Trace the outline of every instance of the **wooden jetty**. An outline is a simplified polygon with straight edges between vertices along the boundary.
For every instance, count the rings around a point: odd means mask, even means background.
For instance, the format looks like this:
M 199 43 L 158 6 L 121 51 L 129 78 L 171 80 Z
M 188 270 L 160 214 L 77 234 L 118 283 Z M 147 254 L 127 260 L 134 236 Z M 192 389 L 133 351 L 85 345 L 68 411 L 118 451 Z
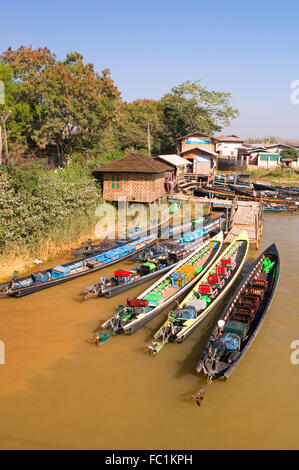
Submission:
M 211 210 L 214 206 L 223 206 L 226 213 L 225 243 L 229 243 L 244 230 L 248 232 L 250 243 L 254 245 L 258 249 L 262 235 L 263 229 L 263 202 L 261 199 L 259 202 L 239 200 L 237 194 L 233 200 L 203 197 L 197 197 L 190 194 L 176 193 L 171 195 L 171 200 L 180 201 L 185 201 L 191 203 L 207 205 Z
M 251 244 L 255 244 L 256 249 L 258 249 L 262 235 L 263 229 L 263 204 L 261 199 L 260 202 L 245 202 L 237 201 L 235 207 L 231 209 L 231 215 L 230 228 L 226 236 L 225 241 L 227 243 L 229 243 L 244 230 L 248 231 L 249 239 Z

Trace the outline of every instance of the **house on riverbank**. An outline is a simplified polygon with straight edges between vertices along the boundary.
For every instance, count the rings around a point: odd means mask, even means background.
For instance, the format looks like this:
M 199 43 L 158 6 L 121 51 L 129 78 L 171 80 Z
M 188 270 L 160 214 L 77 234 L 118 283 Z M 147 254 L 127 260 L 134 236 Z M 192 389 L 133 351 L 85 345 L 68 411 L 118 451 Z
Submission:
M 127 202 L 139 202 L 150 203 L 164 196 L 165 194 L 165 177 L 173 174 L 173 167 L 147 156 L 140 154 L 131 154 L 123 158 L 113 161 L 94 170 L 93 175 L 101 181 L 103 198 L 108 201 L 117 201 L 125 198 Z
M 168 165 L 172 167 L 173 169 L 174 174 L 172 175 L 174 179 L 182 174 L 187 171 L 187 168 L 189 164 L 189 162 L 185 159 L 175 154 L 166 154 L 164 155 L 159 155 L 155 157 L 154 156 L 155 160 L 159 161 Z
M 231 159 L 237 158 L 238 154 L 238 149 L 243 147 L 244 143 L 244 139 L 241 138 L 235 135 L 220 135 L 222 136 L 217 136 L 218 142 L 216 145 L 216 149 L 219 154 L 220 158 L 233 158 Z
M 178 138 L 178 151 L 180 156 L 189 162 L 188 166 L 190 173 L 212 176 L 216 169 L 218 153 L 216 151 L 216 143 L 219 141 L 215 138 L 200 132 L 194 132 Z

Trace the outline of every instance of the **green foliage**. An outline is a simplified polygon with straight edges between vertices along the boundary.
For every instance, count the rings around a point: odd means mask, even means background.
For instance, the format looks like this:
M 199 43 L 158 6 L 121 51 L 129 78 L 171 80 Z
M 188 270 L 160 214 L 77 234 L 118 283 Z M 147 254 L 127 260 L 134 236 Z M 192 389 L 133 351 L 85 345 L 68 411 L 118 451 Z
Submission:
M 193 82 L 188 81 L 176 86 L 159 100 L 140 99 L 127 103 L 121 100 L 120 93 L 112 80 L 108 68 L 98 74 L 92 64 L 84 63 L 83 56 L 76 52 L 70 52 L 62 62 L 46 47 L 35 49 L 23 46 L 16 50 L 9 49 L 0 56 L 0 79 L 4 80 L 7 91 L 7 105 L 12 112 L 7 122 L 9 146 L 13 152 L 32 151 L 38 156 L 41 151 L 54 147 L 60 158 L 59 165 L 63 164 L 71 156 L 81 154 L 86 161 L 107 155 L 112 159 L 129 152 L 148 152 L 148 131 L 150 131 L 151 154 L 175 152 L 178 137 L 197 130 L 210 135 L 228 125 L 239 113 L 230 106 L 230 93 L 209 91 L 197 81 Z
M 16 50 L 9 49 L 0 56 L 0 78 L 5 86 L 5 104 L 0 106 L 0 111 L 9 112 L 6 122 L 0 124 L 7 133 L 8 150 L 5 149 L 5 168 L 0 166 L 0 251 L 5 249 L 12 243 L 30 248 L 60 227 L 69 225 L 80 215 L 93 216 L 101 190 L 91 175 L 93 169 L 132 152 L 148 153 L 148 138 L 150 130 L 151 154 L 176 152 L 177 138 L 190 132 L 197 131 L 210 134 L 229 124 L 239 113 L 229 105 L 230 93 L 209 91 L 197 82 L 186 82 L 175 87 L 158 101 L 141 99 L 128 103 L 121 100 L 120 92 L 114 84 L 108 68 L 99 73 L 95 70 L 93 64 L 85 63 L 82 56 L 76 52 L 69 53 L 64 60 L 60 60 L 46 47 L 37 49 L 23 46 Z M 23 161 L 19 157 L 27 153 L 37 161 L 53 150 L 59 154 L 59 161 L 55 163 L 63 168 L 45 172 L 43 164 L 16 165 L 14 161 Z
M 297 149 L 295 148 L 287 148 L 283 150 L 282 149 L 281 154 L 282 158 L 293 159 L 291 160 L 297 161 L 298 156 L 299 158 L 299 153 Z
M 163 124 L 162 128 L 161 141 L 161 149 L 162 153 L 176 152 L 177 140 L 179 137 L 195 131 L 199 131 L 211 135 L 216 131 L 220 131 L 223 126 L 228 126 L 231 120 L 238 116 L 238 111 L 229 105 L 230 95 L 229 93 L 210 91 L 200 85 L 200 81 L 192 82 L 188 81 L 173 88 L 170 93 L 163 96 L 159 103 L 159 107 L 163 115 L 162 120 Z
M 12 243 L 16 243 L 30 247 L 35 245 L 41 239 L 46 237 L 54 228 L 67 224 L 69 218 L 84 214 L 94 214 L 96 205 L 99 200 L 99 194 L 94 179 L 86 174 L 85 170 L 72 165 L 64 169 L 58 169 L 45 173 L 39 166 L 29 169 L 22 168 L 0 169 L 0 250 L 4 249 Z
M 34 149 L 45 149 L 50 146 L 56 146 L 62 162 L 63 153 L 101 151 L 101 144 L 108 129 L 114 126 L 118 118 L 118 113 L 117 109 L 120 103 L 120 95 L 111 78 L 109 70 L 105 70 L 100 73 L 96 73 L 92 64 L 84 64 L 82 56 L 76 52 L 69 53 L 64 61 L 57 61 L 55 56 L 46 47 L 34 50 L 30 47 L 22 47 L 15 51 L 10 48 L 0 56 L 2 61 L 1 68 L 9 67 L 9 73 L 5 70 L 8 76 L 6 81 L 13 87 L 11 94 L 11 108 L 13 112 L 9 124 L 10 143 L 17 141 L 27 142 L 27 148 Z

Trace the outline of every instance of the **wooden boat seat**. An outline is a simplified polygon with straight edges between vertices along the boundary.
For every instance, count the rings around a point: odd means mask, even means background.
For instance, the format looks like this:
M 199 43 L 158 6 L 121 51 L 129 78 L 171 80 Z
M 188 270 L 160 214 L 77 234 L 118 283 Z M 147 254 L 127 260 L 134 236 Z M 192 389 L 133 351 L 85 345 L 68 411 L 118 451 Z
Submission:
M 252 323 L 252 322 L 254 318 L 255 314 L 252 315 L 251 313 L 247 312 L 243 312 L 240 310 L 231 313 L 229 319 L 234 321 L 238 321 L 246 323 Z
M 242 314 L 244 314 L 243 313 L 247 315 L 248 314 L 252 316 L 254 316 L 257 310 L 255 306 L 250 306 L 240 302 L 240 303 L 237 304 L 235 310 L 231 313 L 238 312 Z
M 263 296 L 258 295 L 254 294 L 249 294 L 249 293 L 241 297 L 243 298 L 241 299 L 242 303 L 246 303 L 252 305 L 258 305 L 261 301 L 263 297 Z
M 264 272 L 261 271 L 258 275 L 258 277 L 254 280 L 257 281 L 265 281 L 267 282 L 268 273 Z
M 257 279 L 253 281 L 252 286 L 255 287 L 261 288 L 265 290 L 267 288 L 267 284 L 268 284 L 266 280 L 262 279 Z
M 254 286 L 248 289 L 248 294 L 250 295 L 254 295 L 260 297 L 258 298 L 263 298 L 265 293 L 265 291 L 263 287 L 258 286 L 256 287 Z
M 87 267 L 91 269 L 95 267 L 96 265 L 96 263 L 94 262 L 88 262 L 86 263 L 86 267 Z

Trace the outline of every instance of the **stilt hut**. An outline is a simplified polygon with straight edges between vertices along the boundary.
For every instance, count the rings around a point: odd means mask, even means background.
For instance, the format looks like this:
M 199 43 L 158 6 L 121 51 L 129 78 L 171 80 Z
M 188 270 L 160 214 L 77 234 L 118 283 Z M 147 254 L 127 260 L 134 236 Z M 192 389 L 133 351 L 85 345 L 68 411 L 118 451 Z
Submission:
M 117 201 L 121 198 L 125 198 L 127 202 L 141 202 L 150 203 L 165 195 L 165 176 L 173 172 L 173 168 L 165 164 L 150 157 L 140 154 L 131 154 L 123 158 L 113 161 L 94 170 L 93 175 L 101 181 L 102 187 L 103 198 L 108 201 Z

